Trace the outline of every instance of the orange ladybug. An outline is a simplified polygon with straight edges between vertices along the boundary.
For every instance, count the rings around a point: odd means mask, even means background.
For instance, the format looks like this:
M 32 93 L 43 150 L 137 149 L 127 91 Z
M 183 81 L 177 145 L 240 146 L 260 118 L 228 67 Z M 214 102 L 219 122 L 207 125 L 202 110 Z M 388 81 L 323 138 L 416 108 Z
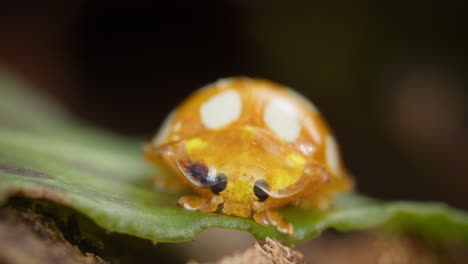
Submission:
M 331 203 L 333 193 L 351 190 L 353 182 L 342 162 L 335 138 L 315 106 L 305 98 L 292 90 L 283 86 L 266 80 L 240 77 L 222 79 L 197 91 L 176 108 L 168 117 L 152 141 L 147 144 L 144 150 L 147 160 L 160 166 L 164 166 L 174 173 L 174 177 L 161 180 L 158 184 L 164 188 L 185 186 L 194 189 L 198 195 L 185 195 L 180 198 L 178 204 L 185 209 L 213 212 L 220 208 L 222 213 L 242 217 L 252 217 L 260 225 L 275 225 L 278 230 L 291 236 L 294 234 L 293 227 L 277 210 L 289 204 L 300 205 L 318 209 L 326 209 Z

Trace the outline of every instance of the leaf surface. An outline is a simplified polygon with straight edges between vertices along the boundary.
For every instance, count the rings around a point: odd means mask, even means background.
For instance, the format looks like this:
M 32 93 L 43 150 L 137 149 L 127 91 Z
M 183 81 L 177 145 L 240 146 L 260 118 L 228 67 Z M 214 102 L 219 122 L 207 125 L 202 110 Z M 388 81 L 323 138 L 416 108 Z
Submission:
M 295 236 L 289 237 L 279 232 L 272 226 L 264 227 L 250 219 L 228 216 L 220 214 L 189 211 L 176 207 L 176 201 L 181 196 L 151 189 L 150 179 L 152 175 L 162 175 L 164 171 L 151 166 L 143 160 L 141 152 L 142 141 L 126 138 L 93 128 L 75 119 L 45 97 L 34 93 L 4 73 L 0 73 L 0 202 L 4 202 L 11 195 L 19 194 L 36 198 L 43 198 L 64 204 L 79 211 L 109 231 L 123 233 L 160 242 L 179 242 L 193 239 L 207 228 L 216 227 L 235 229 L 249 232 L 260 240 L 268 236 L 287 243 L 297 244 L 313 238 L 329 227 L 342 231 L 353 231 L 385 226 L 413 232 L 439 240 L 455 240 L 468 243 L 468 214 L 439 203 L 428 203 L 403 201 L 383 202 L 353 194 L 338 196 L 334 208 L 324 212 L 288 207 L 281 211 L 294 226 Z

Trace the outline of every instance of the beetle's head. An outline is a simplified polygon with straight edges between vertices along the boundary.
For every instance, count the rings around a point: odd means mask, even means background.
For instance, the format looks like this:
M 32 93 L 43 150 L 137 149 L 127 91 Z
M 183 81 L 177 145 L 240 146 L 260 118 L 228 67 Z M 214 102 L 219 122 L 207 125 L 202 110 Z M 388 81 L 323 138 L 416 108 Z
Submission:
M 308 184 L 313 183 L 317 186 L 327 180 L 327 175 L 323 167 L 310 161 L 304 156 L 287 145 L 270 136 L 252 128 L 245 128 L 241 130 L 229 131 L 225 133 L 207 134 L 182 141 L 166 147 L 162 158 L 173 167 L 196 191 L 204 196 L 216 197 L 223 205 L 223 213 L 238 216 L 248 216 L 252 210 L 259 211 L 274 204 L 274 200 L 289 198 L 303 190 Z

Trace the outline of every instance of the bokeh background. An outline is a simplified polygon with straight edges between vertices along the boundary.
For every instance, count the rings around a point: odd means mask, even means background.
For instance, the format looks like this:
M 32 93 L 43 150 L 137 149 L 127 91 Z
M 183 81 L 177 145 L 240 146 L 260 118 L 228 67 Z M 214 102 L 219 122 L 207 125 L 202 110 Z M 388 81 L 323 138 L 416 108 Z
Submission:
M 168 112 L 192 91 L 221 77 L 240 75 L 265 78 L 285 84 L 303 93 L 317 105 L 337 135 L 345 162 L 356 178 L 358 190 L 367 195 L 384 199 L 436 200 L 468 210 L 468 73 L 467 4 L 451 3 L 391 1 L 391 4 L 337 1 L 315 3 L 311 1 L 180 1 L 160 3 L 104 1 L 56 1 L 1 1 L 0 6 L 0 65 L 18 74 L 33 86 L 57 99 L 71 112 L 94 125 L 120 134 L 147 139 L 152 135 Z

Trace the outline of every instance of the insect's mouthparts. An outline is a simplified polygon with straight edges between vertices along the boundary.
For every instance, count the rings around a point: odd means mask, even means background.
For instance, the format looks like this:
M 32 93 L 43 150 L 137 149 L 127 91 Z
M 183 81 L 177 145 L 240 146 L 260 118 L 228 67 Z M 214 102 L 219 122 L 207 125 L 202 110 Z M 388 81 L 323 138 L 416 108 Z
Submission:
M 251 210 L 251 209 L 248 203 L 236 202 L 231 202 L 223 203 L 223 207 L 222 211 L 224 214 L 237 216 L 242 217 L 249 217 Z

